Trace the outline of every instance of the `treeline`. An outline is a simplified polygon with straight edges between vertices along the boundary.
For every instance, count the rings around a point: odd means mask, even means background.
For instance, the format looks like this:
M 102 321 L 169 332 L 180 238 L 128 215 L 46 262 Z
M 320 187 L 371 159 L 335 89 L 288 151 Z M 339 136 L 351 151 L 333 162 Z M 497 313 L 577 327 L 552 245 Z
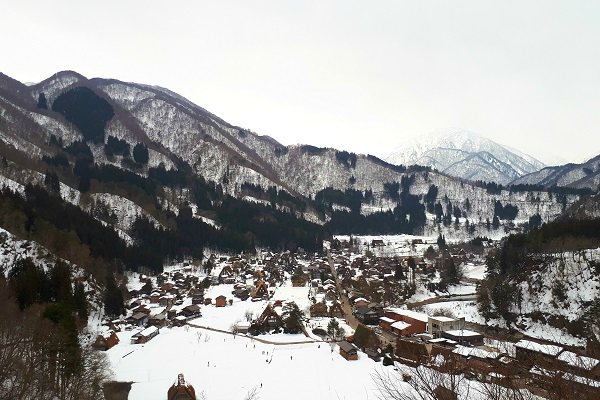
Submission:
M 336 204 L 350 209 L 350 214 L 359 214 L 362 202 L 370 202 L 372 199 L 372 191 L 367 191 L 364 193 L 358 190 L 352 189 L 347 189 L 344 191 L 343 191 L 329 187 L 323 189 L 316 193 L 314 200 L 317 211 L 323 214 L 327 211 L 334 211 L 333 205 Z
M 242 195 L 248 195 L 260 199 L 269 201 L 272 207 L 276 207 L 278 205 L 289 207 L 291 211 L 296 211 L 301 213 L 306 211 L 307 206 L 306 202 L 294 196 L 282 189 L 278 189 L 274 186 L 269 186 L 266 191 L 260 186 L 247 182 L 243 182 L 240 188 Z
M 495 182 L 490 182 L 478 180 L 473 182 L 474 184 L 485 189 L 490 194 L 499 194 L 504 190 L 512 192 L 547 192 L 561 196 L 572 195 L 582 196 L 592 194 L 592 190 L 588 188 L 574 188 L 558 186 L 555 185 L 548 187 L 542 185 L 526 184 L 503 185 Z
M 21 259 L 9 270 L 7 279 L 0 273 L 0 336 L 1 340 L 0 367 L 3 383 L 0 387 L 0 398 L 7 399 L 93 399 L 102 398 L 102 385 L 108 379 L 109 369 L 104 354 L 81 345 L 78 338 L 81 328 L 86 326 L 88 313 L 83 284 L 79 280 L 72 286 L 72 275 L 69 265 L 59 262 L 45 270 L 35 265 L 31 259 Z
M 600 246 L 600 219 L 588 219 L 584 220 L 572 219 L 561 219 L 544 224 L 540 227 L 527 233 L 515 234 L 511 235 L 504 240 L 500 248 L 488 261 L 488 269 L 500 275 L 506 275 L 516 272 L 528 267 L 530 259 L 537 254 L 556 252 L 575 251 Z
M 186 256 L 201 257 L 202 248 L 210 246 L 229 251 L 253 251 L 256 245 L 278 249 L 288 249 L 295 245 L 310 250 L 321 250 L 320 241 L 323 237 L 323 229 L 317 225 L 298 219 L 293 214 L 276 211 L 277 205 L 287 206 L 293 213 L 303 213 L 306 208 L 306 203 L 273 186 L 266 191 L 254 185 L 246 184 L 241 188 L 271 201 L 271 206 L 251 204 L 225 195 L 220 185 L 209 183 L 194 173 L 189 165 L 181 159 L 174 158 L 176 169 L 166 169 L 164 165 L 148 168 L 147 178 L 134 172 L 111 165 L 98 165 L 94 163 L 91 151 L 85 142 L 76 142 L 65 150 L 76 158 L 72 170 L 65 168 L 64 156 L 59 155 L 45 159 L 50 170 L 47 174 L 48 187 L 56 188 L 58 179 L 52 173 L 71 174 L 79 183 L 79 189 L 83 192 L 91 190 L 96 183 L 117 192 L 125 192 L 125 196 L 154 213 L 169 229 L 156 227 L 147 221 L 141 220 L 134 225 L 132 234 L 138 246 L 146 249 L 139 262 L 134 258 L 126 257 L 125 266 L 134 269 L 142 265 L 154 271 L 159 271 L 164 260 Z M 163 196 L 165 187 L 188 190 L 192 201 L 198 209 L 216 215 L 223 224 L 223 229 L 217 229 L 192 216 L 189 207 L 183 206 L 177 214 L 162 208 L 158 199 Z M 231 218 L 230 213 L 235 213 L 235 221 Z
M 316 209 L 322 213 L 328 212 L 331 218 L 326 225 L 328 232 L 335 234 L 382 234 L 415 233 L 422 229 L 426 222 L 425 206 L 421 201 L 420 196 L 410 194 L 410 186 L 415 182 L 415 175 L 401 177 L 401 182 L 392 182 L 384 183 L 384 196 L 397 203 L 393 210 L 376 212 L 368 215 L 361 214 L 361 207 L 363 203 L 370 203 L 374 197 L 371 189 L 364 192 L 352 189 L 342 191 L 329 187 L 318 192 L 314 199 Z M 349 210 L 336 209 L 335 205 L 345 207 Z
M 158 271 L 162 270 L 162 263 L 148 257 L 147 251 L 139 246 L 127 246 L 112 228 L 103 224 L 76 206 L 66 202 L 59 197 L 38 186 L 27 185 L 24 196 L 5 188 L 0 193 L 0 225 L 20 237 L 33 240 L 43 245 L 56 255 L 84 267 L 102 281 L 107 271 L 112 271 L 115 265 L 120 269 L 126 268 L 136 270 L 142 265 Z
M 80 131 L 85 139 L 97 143 L 103 143 L 106 125 L 114 115 L 113 107 L 104 99 L 96 94 L 91 89 L 81 86 L 66 91 L 59 95 L 52 104 L 52 110 L 61 114 L 70 122 L 74 124 Z
M 398 203 L 392 211 L 378 212 L 363 216 L 360 212 L 360 206 L 352 205 L 351 212 L 339 211 L 334 211 L 331 215 L 331 219 L 326 225 L 327 230 L 334 234 L 345 234 L 349 233 L 360 234 L 383 234 L 416 233 L 425 225 L 426 220 L 425 209 L 425 205 L 421 203 L 419 196 L 410 194 L 409 189 L 413 179 L 404 176 L 400 184 L 391 184 L 387 186 L 388 194 L 395 199 Z M 355 195 L 354 201 L 358 202 L 358 195 Z

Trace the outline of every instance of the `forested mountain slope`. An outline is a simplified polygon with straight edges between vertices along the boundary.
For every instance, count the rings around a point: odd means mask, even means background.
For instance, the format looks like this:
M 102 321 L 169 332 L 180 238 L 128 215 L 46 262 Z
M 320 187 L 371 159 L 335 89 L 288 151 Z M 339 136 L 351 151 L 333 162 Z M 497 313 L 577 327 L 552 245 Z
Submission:
M 554 219 L 585 192 L 575 190 L 549 191 L 527 186 L 505 188 L 495 184 L 462 180 L 426 167 L 392 165 L 372 156 L 304 145 L 284 146 L 273 139 L 230 124 L 199 106 L 164 88 L 100 78 L 88 79 L 75 72 L 64 71 L 30 87 L 4 75 L 0 75 L 0 178 L 3 184 L 24 195 L 27 184 L 42 186 L 114 230 L 127 247 L 153 243 L 165 256 L 198 255 L 200 247 L 213 246 L 234 250 L 250 249 L 260 246 L 319 248 L 321 239 L 330 233 L 421 233 L 452 229 L 468 236 L 488 234 L 498 236 L 517 225 Z

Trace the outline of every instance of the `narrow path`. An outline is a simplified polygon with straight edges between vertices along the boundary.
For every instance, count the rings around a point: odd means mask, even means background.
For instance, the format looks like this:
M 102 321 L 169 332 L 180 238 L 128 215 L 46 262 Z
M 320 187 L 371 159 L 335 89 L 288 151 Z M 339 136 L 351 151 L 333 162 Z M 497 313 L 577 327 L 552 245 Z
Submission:
M 321 342 L 314 340 L 299 341 L 289 342 L 275 342 L 254 336 L 250 336 L 245 334 L 241 334 L 239 333 L 235 334 L 229 331 L 217 329 L 188 322 L 187 326 L 188 325 L 192 327 L 211 331 L 216 332 L 227 334 L 234 336 L 238 336 L 258 341 L 265 344 L 280 345 L 289 345 L 304 344 L 317 343 L 321 343 Z
M 352 308 L 349 300 L 347 296 L 343 290 L 341 282 L 337 274 L 333 261 L 330 250 L 328 248 L 327 253 L 328 260 L 330 267 L 331 273 L 334 278 L 336 285 L 337 290 L 339 294 L 342 308 L 346 322 L 351 328 L 355 330 L 358 326 L 359 322 L 356 318 L 352 313 Z

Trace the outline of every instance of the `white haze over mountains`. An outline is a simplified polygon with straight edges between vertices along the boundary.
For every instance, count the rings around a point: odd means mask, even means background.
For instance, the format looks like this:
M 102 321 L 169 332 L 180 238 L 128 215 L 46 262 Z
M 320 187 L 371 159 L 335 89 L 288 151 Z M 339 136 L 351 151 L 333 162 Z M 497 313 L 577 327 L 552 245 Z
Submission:
M 543 162 L 518 150 L 500 144 L 469 131 L 461 130 L 454 130 L 446 132 L 437 132 L 414 139 L 398 147 L 384 158 L 390 163 L 407 165 L 416 164 L 430 166 L 450 175 L 471 180 L 493 181 L 504 184 L 509 183 L 518 178 L 537 171 L 546 166 Z

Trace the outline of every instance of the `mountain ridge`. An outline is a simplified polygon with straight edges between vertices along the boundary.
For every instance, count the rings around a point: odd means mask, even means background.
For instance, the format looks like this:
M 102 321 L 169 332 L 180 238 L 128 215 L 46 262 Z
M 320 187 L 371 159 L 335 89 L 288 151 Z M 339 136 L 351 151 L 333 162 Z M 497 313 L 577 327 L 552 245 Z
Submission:
M 77 175 L 74 167 L 80 160 L 73 147 L 88 147 L 92 157 L 91 167 L 97 181 L 90 190 L 112 190 L 111 194 L 126 197 L 166 227 L 173 224 L 160 215 L 166 210 L 178 214 L 179 208 L 197 201 L 187 187 L 165 187 L 165 176 L 204 180 L 231 197 L 269 204 L 275 209 L 318 224 L 336 232 L 342 229 L 362 229 L 368 231 L 385 226 L 390 232 L 420 230 L 436 234 L 451 229 L 463 229 L 461 235 L 500 235 L 489 226 L 495 215 L 495 203 L 516 205 L 519 211 L 515 221 L 500 222 L 501 227 L 525 223 L 537 213 L 545 220 L 556 218 L 566 206 L 580 198 L 576 192 L 568 194 L 560 201 L 547 192 L 509 190 L 466 181 L 426 167 L 410 167 L 394 165 L 374 156 L 306 145 L 285 146 L 268 136 L 262 136 L 229 123 L 180 95 L 159 87 L 102 78 L 87 78 L 73 71 L 64 70 L 30 87 L 4 76 L 0 78 L 1 152 L 12 163 L 23 166 L 32 173 L 2 172 L 6 178 L 23 186 L 31 182 L 41 183 L 48 172 L 57 173 L 61 181 L 70 185 L 69 197 L 86 199 L 89 195 L 77 192 Z M 87 87 L 98 97 L 109 103 L 115 115 L 106 123 L 103 143 L 87 142 L 77 127 L 52 107 L 56 98 L 80 86 Z M 132 195 L 117 182 L 105 182 L 107 173 L 114 174 L 119 170 L 127 179 L 152 180 L 152 185 L 161 184 L 160 191 L 148 193 L 156 199 Z M 143 144 L 148 150 L 148 164 L 137 164 L 130 156 L 106 152 L 110 143 L 128 148 Z M 214 204 L 194 207 L 193 216 L 219 216 Z M 481 152 L 471 157 L 485 165 L 495 160 L 487 153 Z M 39 108 L 37 104 L 43 92 L 48 108 Z M 62 166 L 48 164 L 56 157 L 63 157 Z M 332 227 L 332 218 L 336 223 L 345 220 L 354 222 Z M 498 160 L 496 170 L 508 167 Z M 110 207 L 122 207 L 118 201 L 111 201 Z M 446 224 L 455 219 L 458 223 L 452 228 Z M 127 227 L 122 225 L 118 228 L 127 236 Z M 478 180 L 479 176 L 471 174 L 470 179 Z M 224 221 L 215 220 L 217 227 Z
M 473 180 L 492 181 L 502 184 L 506 184 L 523 175 L 539 170 L 545 165 L 535 158 L 520 151 L 516 151 L 498 143 L 469 131 L 458 130 L 444 133 L 434 133 L 418 139 L 413 139 L 408 145 L 403 146 L 392 152 L 385 158 L 389 162 L 406 165 L 411 164 L 426 165 L 460 178 Z M 475 159 L 473 155 L 479 154 L 479 158 Z M 484 157 L 480 157 L 484 153 L 488 154 Z

